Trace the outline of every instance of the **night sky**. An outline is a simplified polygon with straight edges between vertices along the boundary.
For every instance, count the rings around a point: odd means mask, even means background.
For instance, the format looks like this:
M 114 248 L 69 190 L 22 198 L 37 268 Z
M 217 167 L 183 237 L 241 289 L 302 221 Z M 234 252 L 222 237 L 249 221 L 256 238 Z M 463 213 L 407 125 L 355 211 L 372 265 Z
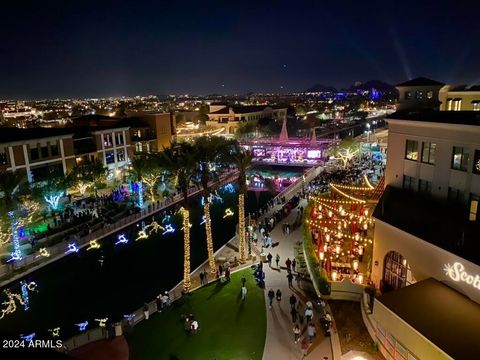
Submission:
M 2 2 L 0 26 L 2 37 L 2 49 L 0 59 L 0 99 L 22 98 L 27 99 L 189 93 L 193 94 L 302 91 L 316 83 L 345 88 L 357 80 L 379 79 L 394 84 L 416 76 L 427 76 L 447 83 L 480 83 L 480 50 L 479 1 L 332 1 L 327 4 L 323 1 L 168 1 L 9 1 Z

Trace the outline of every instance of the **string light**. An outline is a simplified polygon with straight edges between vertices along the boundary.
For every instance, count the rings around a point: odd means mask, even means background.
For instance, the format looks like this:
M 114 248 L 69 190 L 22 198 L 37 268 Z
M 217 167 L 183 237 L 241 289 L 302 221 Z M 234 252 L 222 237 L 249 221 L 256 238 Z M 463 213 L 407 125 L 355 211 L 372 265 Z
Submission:
M 94 320 L 96 321 L 100 324 L 97 325 L 100 327 L 105 327 L 106 325 L 107 320 L 108 322 L 108 317 L 105 318 L 97 319 Z
M 230 183 L 226 185 L 221 189 L 225 192 L 232 193 L 236 192 L 235 191 L 234 186 Z
M 190 268 L 190 230 L 189 223 L 190 225 L 189 216 L 189 211 L 182 207 L 181 209 L 183 217 L 184 244 L 184 276 L 183 287 L 185 292 L 189 292 L 191 287 Z
M 154 220 L 150 223 L 150 224 L 146 226 L 146 229 L 150 229 L 149 232 L 150 235 L 153 231 L 156 233 L 159 231 L 164 231 L 165 229 L 164 227 Z
M 63 192 L 59 193 L 61 194 L 53 194 L 45 195 L 44 198 L 45 200 L 50 206 L 53 210 L 57 210 L 59 207 L 59 201 L 62 196 L 63 196 Z
M 365 173 L 364 176 L 364 180 L 368 188 L 374 190 L 375 188 L 370 182 L 368 179 L 367 175 Z
M 36 333 L 32 333 L 28 335 L 20 335 L 20 337 L 21 339 L 26 341 L 29 342 L 33 341 L 34 337 L 35 339 Z
M 213 242 L 211 222 L 210 211 L 210 202 L 206 202 L 204 206 L 205 228 L 206 234 L 207 250 L 209 263 L 210 271 L 212 274 L 216 274 L 217 270 L 216 265 L 213 248 Z
M 79 331 L 84 331 L 87 327 L 89 323 L 90 322 L 86 321 L 84 322 L 75 324 L 79 329 Z
M 128 243 L 128 239 L 124 233 L 123 233 L 119 235 L 118 234 L 117 241 L 116 240 L 115 245 L 124 244 Z M 143 231 L 144 230 L 140 231 L 143 232 Z
M 140 181 L 138 181 L 138 206 L 141 208 L 143 208 L 144 204 L 143 195 L 143 183 Z
M 22 297 L 23 301 L 24 311 L 27 311 L 29 308 L 29 298 L 27 284 L 25 281 L 21 281 L 21 289 Z
M 171 219 L 171 215 L 167 214 L 167 216 L 166 214 L 162 220 L 162 224 L 168 223 Z
M 79 249 L 75 243 L 69 243 L 68 246 L 68 250 L 64 253 L 67 254 L 75 252 L 76 254 L 79 250 Z
M 169 233 L 173 233 L 175 232 L 175 228 L 170 224 L 167 224 L 165 227 L 165 229 L 163 233 L 161 234 L 164 235 L 165 235 Z
M 11 258 L 6 261 L 8 262 L 17 261 L 22 259 L 21 249 L 20 244 L 20 239 L 18 233 L 18 223 L 19 225 L 18 219 L 15 218 L 15 214 L 13 211 L 9 211 L 8 214 L 12 219 L 11 224 L 11 231 L 12 237 L 13 251 L 11 254 Z
M 37 286 L 36 282 L 32 281 L 26 285 L 27 289 L 30 291 L 35 291 L 37 287 Z
M 245 226 L 245 204 L 244 195 L 241 191 L 238 196 L 239 202 L 239 248 L 240 262 L 243 263 L 246 261 L 246 249 Z
M 17 307 L 16 302 L 17 301 L 22 305 L 23 305 L 23 301 L 22 297 L 18 294 L 14 293 L 11 293 L 9 289 L 4 289 L 4 293 L 7 297 L 6 301 L 2 302 L 2 305 L 4 305 L 4 307 L 1 311 L 0 317 L 0 321 L 6 314 L 10 314 L 16 311 Z
M 228 207 L 225 211 L 225 213 L 223 217 L 224 218 L 229 217 L 234 215 L 234 212 L 229 208 Z
M 333 189 L 342 195 L 350 199 L 351 200 L 358 201 L 358 202 L 363 204 L 367 202 L 364 200 L 358 199 L 347 194 L 339 189 L 333 184 L 329 184 L 332 188 Z
M 60 335 L 60 327 L 55 327 L 57 328 L 49 329 L 47 330 L 50 332 L 51 332 L 53 337 L 59 337 Z
M 334 186 L 338 188 L 349 190 L 358 191 L 371 191 L 375 189 L 376 188 L 372 187 L 352 186 L 340 184 L 330 183 L 330 186 Z
M 204 215 L 203 214 L 202 219 L 200 223 L 200 225 L 202 225 L 206 223 L 206 216 Z
M 93 249 L 97 249 L 101 247 L 99 243 L 98 244 L 97 240 L 91 240 L 90 239 L 89 246 L 86 250 L 88 251 Z

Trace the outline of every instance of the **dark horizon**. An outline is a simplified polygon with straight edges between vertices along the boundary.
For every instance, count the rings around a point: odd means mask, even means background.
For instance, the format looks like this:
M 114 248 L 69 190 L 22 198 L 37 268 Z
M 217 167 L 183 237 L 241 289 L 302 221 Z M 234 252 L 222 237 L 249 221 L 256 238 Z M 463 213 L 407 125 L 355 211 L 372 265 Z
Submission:
M 3 13 L 7 14 L 0 25 L 3 36 L 4 55 L 0 59 L 1 78 L 0 99 L 98 98 L 166 94 L 210 94 L 283 93 L 301 92 L 316 84 L 332 85 L 338 88 L 347 87 L 357 81 L 378 80 L 395 84 L 420 75 L 447 83 L 472 85 L 480 82 L 480 29 L 476 26 L 479 4 L 452 8 L 452 2 L 440 0 L 433 6 L 408 0 L 401 2 L 368 2 L 346 1 L 341 4 L 320 4 L 308 1 L 292 3 L 287 1 L 244 2 L 240 5 L 215 1 L 165 3 L 142 1 L 128 4 L 111 1 L 95 2 L 87 0 L 79 4 L 53 0 L 46 3 L 20 4 L 4 3 Z

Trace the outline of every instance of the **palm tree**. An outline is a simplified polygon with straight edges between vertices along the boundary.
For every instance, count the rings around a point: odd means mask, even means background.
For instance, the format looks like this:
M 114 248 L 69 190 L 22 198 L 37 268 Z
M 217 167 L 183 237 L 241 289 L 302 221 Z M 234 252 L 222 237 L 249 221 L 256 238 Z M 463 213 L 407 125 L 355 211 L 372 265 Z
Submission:
M 211 199 L 210 195 L 213 189 L 209 185 L 209 181 L 215 179 L 215 172 L 210 171 L 210 164 L 220 161 L 221 154 L 225 153 L 228 143 L 224 138 L 216 137 L 200 137 L 195 141 L 194 148 L 194 152 L 197 165 L 197 172 L 199 176 L 201 185 L 203 189 L 205 223 L 205 225 L 207 248 L 210 270 L 211 274 L 216 274 L 217 270 L 216 265 L 213 248 L 213 242 L 210 211 Z
M 246 262 L 246 243 L 245 234 L 246 230 L 245 221 L 245 196 L 247 192 L 246 177 L 246 171 L 252 166 L 253 152 L 243 149 L 238 143 L 234 143 L 233 150 L 228 155 L 230 160 L 237 168 L 239 172 L 238 182 L 239 188 L 239 233 L 239 244 L 240 262 Z
M 180 190 L 183 195 L 182 207 L 181 210 L 183 222 L 184 240 L 184 270 L 183 287 L 185 292 L 189 292 L 191 287 L 190 270 L 190 228 L 189 211 L 188 190 L 195 174 L 195 160 L 193 154 L 193 147 L 185 142 L 174 148 L 164 149 L 163 153 L 159 153 L 157 158 L 158 164 L 174 176 L 176 188 Z
M 143 207 L 143 177 L 147 170 L 149 165 L 149 162 L 146 156 L 141 154 L 135 158 L 131 160 L 130 168 L 129 172 L 130 174 L 138 185 L 139 190 L 138 193 L 138 203 L 139 207 Z

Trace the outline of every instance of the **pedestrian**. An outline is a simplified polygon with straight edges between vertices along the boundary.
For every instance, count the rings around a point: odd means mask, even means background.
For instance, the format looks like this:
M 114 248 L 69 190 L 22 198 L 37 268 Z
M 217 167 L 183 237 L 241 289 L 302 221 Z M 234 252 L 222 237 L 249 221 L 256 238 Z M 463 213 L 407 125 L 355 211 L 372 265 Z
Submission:
M 308 342 L 304 339 L 301 344 L 302 352 L 302 359 L 306 357 L 308 353 L 309 346 Z
M 247 290 L 246 286 L 242 286 L 241 291 L 242 296 L 242 300 L 245 300 L 247 292 Z
M 276 300 L 280 302 L 281 300 L 282 293 L 280 289 L 277 289 L 276 294 Z
M 313 318 L 313 311 L 310 307 L 306 307 L 308 308 L 306 309 L 304 314 L 305 316 L 305 318 L 307 322 L 307 324 L 310 323 Z
M 294 341 L 296 344 L 299 340 L 301 332 L 300 327 L 297 325 L 299 324 L 295 324 L 294 329 L 293 327 L 294 337 Z
M 286 277 L 287 277 L 288 281 L 289 288 L 292 288 L 293 287 L 292 283 L 293 279 L 293 276 L 291 272 L 289 272 Z
M 291 269 L 291 263 L 292 263 L 290 259 L 288 257 L 285 263 L 288 271 L 292 270 Z
M 200 272 L 199 278 L 200 276 L 200 283 L 202 287 L 204 284 L 204 276 L 205 276 L 204 272 Z
M 269 303 L 269 308 L 273 307 L 272 306 L 273 300 L 275 296 L 275 293 L 273 289 L 270 289 L 268 293 Z
M 278 253 L 277 252 L 275 260 L 276 262 L 276 267 L 279 268 L 280 257 Z
M 292 323 L 296 323 L 297 319 L 297 313 L 298 315 L 296 308 L 294 307 L 292 307 L 290 312 L 292 317 Z
M 149 318 L 149 305 L 146 303 L 144 303 L 143 311 L 144 313 L 145 320 L 148 320 Z
M 223 269 L 222 265 L 219 265 L 219 269 L 218 269 L 221 277 L 223 274 Z
M 295 272 L 296 264 L 296 259 L 294 258 L 291 265 L 292 265 L 292 269 L 294 273 Z
M 204 283 L 207 284 L 208 284 L 208 271 L 207 273 L 206 269 L 204 269 Z
M 307 327 L 307 334 L 309 338 L 309 342 L 312 343 L 314 338 L 316 334 L 316 329 L 314 324 L 312 323 L 314 322 L 310 322 Z
M 292 294 L 289 299 L 290 304 L 292 308 L 294 308 L 297 302 L 297 300 L 296 296 L 292 293 Z
M 162 300 L 162 296 L 163 295 L 159 294 L 156 299 L 156 303 L 157 309 L 158 312 L 162 312 L 164 305 Z
M 227 281 L 230 281 L 230 269 L 227 267 L 225 271 L 225 276 Z
M 246 278 L 244 274 L 243 274 L 241 279 L 242 285 L 242 287 L 244 287 L 246 283 Z
M 271 253 L 268 253 L 267 258 L 270 268 L 271 266 L 272 259 L 273 257 Z

